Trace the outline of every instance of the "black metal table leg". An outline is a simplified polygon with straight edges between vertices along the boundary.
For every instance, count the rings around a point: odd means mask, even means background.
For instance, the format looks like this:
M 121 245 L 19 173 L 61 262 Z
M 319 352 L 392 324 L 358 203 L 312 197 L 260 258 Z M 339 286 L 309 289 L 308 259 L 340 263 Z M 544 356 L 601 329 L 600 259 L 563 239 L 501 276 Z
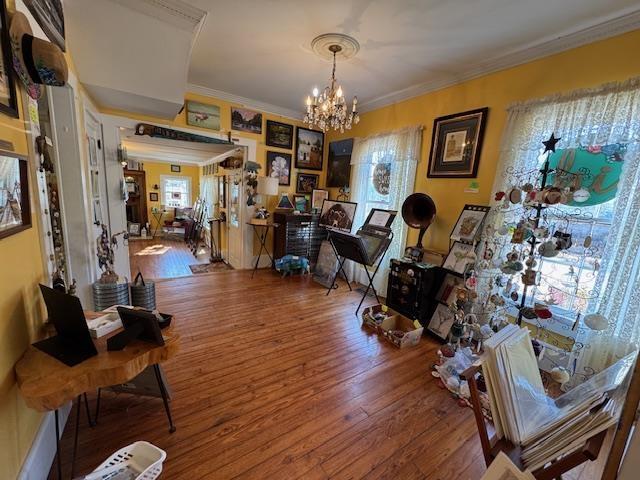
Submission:
M 61 465 L 60 444 L 59 418 L 58 408 L 56 409 L 54 414 L 55 426 L 55 433 L 57 461 L 57 468 L 58 480 L 62 480 L 62 469 Z
M 75 478 L 75 463 L 77 451 L 78 444 L 79 428 L 80 417 L 81 403 L 82 399 L 80 394 L 77 398 L 76 413 L 76 418 L 74 440 L 73 451 L 72 455 L 71 468 L 71 479 Z
M 260 243 L 259 253 L 257 257 L 256 263 L 252 272 L 251 279 L 254 275 L 258 269 L 263 249 L 267 255 L 270 259 L 272 268 L 274 268 L 275 264 L 274 258 L 272 256 L 269 252 L 266 246 L 266 242 L 268 233 L 268 227 L 264 226 L 266 227 L 262 230 L 262 233 L 258 233 L 258 228 L 262 225 L 252 225 L 254 232 Z
M 88 400 L 86 392 L 82 395 L 84 396 L 84 401 L 86 412 L 88 422 L 91 428 L 95 427 L 95 423 L 92 418 L 90 412 Z
M 163 401 L 165 409 L 169 422 L 170 427 L 169 432 L 171 433 L 175 432 L 176 428 L 173 422 L 172 418 L 169 404 L 168 400 L 168 396 L 161 374 L 158 364 L 154 364 L 154 370 L 156 378 L 160 391 Z
M 94 421 L 94 425 L 97 425 L 99 412 L 100 408 L 101 396 L 101 388 L 98 388 L 97 395 L 96 407 Z

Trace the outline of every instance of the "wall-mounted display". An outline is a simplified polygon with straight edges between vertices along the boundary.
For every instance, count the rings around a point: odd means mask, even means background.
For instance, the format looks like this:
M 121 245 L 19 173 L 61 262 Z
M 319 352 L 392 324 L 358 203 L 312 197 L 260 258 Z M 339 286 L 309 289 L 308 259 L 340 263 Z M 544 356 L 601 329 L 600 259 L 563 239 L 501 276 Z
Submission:
M 262 134 L 262 113 L 251 110 L 241 108 L 231 107 L 231 128 L 234 130 L 243 131 L 256 134 Z
M 472 243 L 479 234 L 484 220 L 490 209 L 488 206 L 471 205 L 466 204 L 450 236 L 452 240 Z
M 428 171 L 427 176 L 431 178 L 476 178 L 488 111 L 488 107 L 484 108 L 436 118 L 434 123 Z
M 290 150 L 293 146 L 293 138 L 294 128 L 292 125 L 270 120 L 266 120 L 266 135 L 265 141 L 266 145 Z
M 289 186 L 291 181 L 291 171 L 292 155 L 288 153 L 284 153 L 269 151 L 267 151 L 267 176 L 279 179 L 279 185 Z
M 320 225 L 345 231 L 350 232 L 352 228 L 356 210 L 357 203 L 353 202 L 340 201 L 324 200 L 321 211 L 319 222 Z
M 17 100 L 14 77 L 11 45 L 9 37 L 9 33 L 5 0 L 0 0 L 0 45 L 1 49 L 0 62 L 0 112 L 15 118 L 18 118 Z
M 186 116 L 188 125 L 206 128 L 214 130 L 220 130 L 220 106 L 205 104 L 189 100 L 186 103 Z
M 25 4 L 50 41 L 56 44 L 62 51 L 66 51 L 65 42 L 65 26 L 62 2 L 61 0 L 24 0 Z
M 319 179 L 319 175 L 316 174 L 298 173 L 297 177 L 296 188 L 296 193 L 312 193 L 312 191 L 318 187 Z
M 0 239 L 9 236 L 31 227 L 31 217 L 29 195 L 28 172 L 28 163 L 26 158 L 10 153 L 1 152 L 0 155 Z
M 349 187 L 350 183 L 351 161 L 351 156 L 353 148 L 354 139 L 352 138 L 329 143 L 328 165 L 327 176 L 327 182 L 326 186 L 336 188 L 345 187 Z
M 311 130 L 301 127 L 297 127 L 296 132 L 296 140 L 295 163 L 295 168 L 314 170 L 322 170 L 323 164 L 324 133 L 319 131 Z

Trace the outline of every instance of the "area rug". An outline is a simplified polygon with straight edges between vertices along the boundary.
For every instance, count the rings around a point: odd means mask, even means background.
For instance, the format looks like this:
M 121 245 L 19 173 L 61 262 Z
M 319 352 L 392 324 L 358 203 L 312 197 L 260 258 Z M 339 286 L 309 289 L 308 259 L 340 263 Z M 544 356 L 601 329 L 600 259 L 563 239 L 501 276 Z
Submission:
M 193 274 L 209 273 L 216 272 L 222 272 L 224 271 L 233 270 L 233 267 L 222 262 L 215 262 L 217 263 L 202 264 L 188 265 Z

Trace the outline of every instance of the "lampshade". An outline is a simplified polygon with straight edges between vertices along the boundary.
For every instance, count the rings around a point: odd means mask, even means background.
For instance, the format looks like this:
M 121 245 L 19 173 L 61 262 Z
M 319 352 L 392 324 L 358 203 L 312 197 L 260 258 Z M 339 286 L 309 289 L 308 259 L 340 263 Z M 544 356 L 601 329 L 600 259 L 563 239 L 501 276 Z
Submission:
M 279 179 L 271 177 L 258 177 L 257 194 L 260 195 L 274 196 L 278 194 Z

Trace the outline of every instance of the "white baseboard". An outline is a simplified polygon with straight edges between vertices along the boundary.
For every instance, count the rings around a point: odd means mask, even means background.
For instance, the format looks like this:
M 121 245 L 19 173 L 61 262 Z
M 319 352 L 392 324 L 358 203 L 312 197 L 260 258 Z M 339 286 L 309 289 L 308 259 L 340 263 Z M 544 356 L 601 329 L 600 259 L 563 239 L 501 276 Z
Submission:
M 44 416 L 29 452 L 25 460 L 18 476 L 18 480 L 41 480 L 47 478 L 56 454 L 55 431 L 55 416 L 54 412 L 47 412 Z M 69 403 L 59 409 L 60 434 L 61 436 L 73 404 Z

